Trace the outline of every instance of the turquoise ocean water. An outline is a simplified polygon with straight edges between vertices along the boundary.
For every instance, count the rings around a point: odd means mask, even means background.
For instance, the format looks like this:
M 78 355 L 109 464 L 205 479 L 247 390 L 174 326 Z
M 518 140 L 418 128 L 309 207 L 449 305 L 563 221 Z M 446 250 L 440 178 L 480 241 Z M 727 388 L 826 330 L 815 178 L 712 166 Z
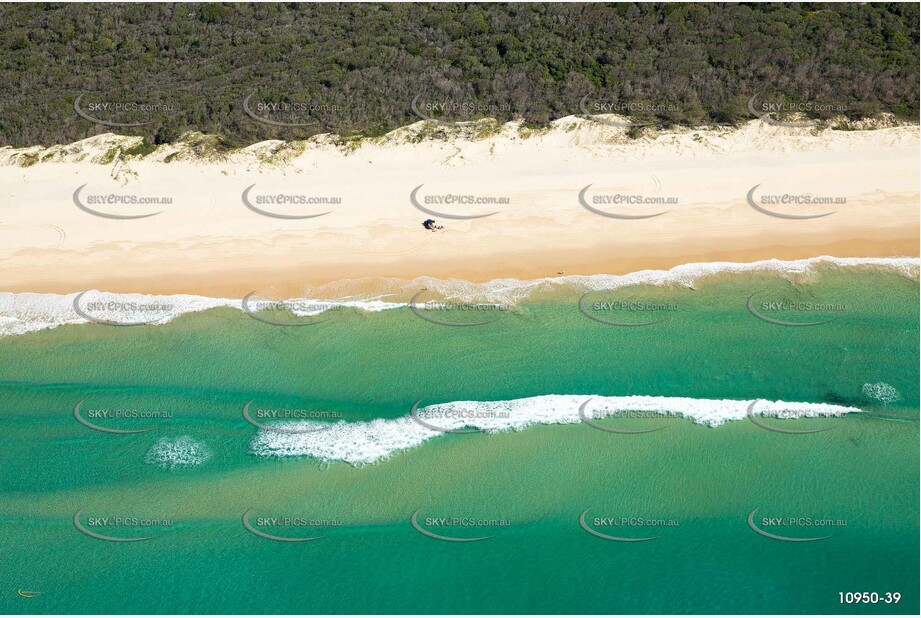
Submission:
M 918 613 L 919 299 L 917 280 L 882 270 L 827 267 L 808 279 L 793 279 L 774 272 L 720 275 L 686 286 L 638 286 L 588 294 L 560 289 L 523 300 L 482 326 L 450 327 L 425 320 L 404 307 L 380 312 L 341 310 L 313 327 L 277 327 L 227 307 L 181 316 L 164 325 L 124 328 L 84 323 L 0 339 L 0 550 L 4 562 L 0 609 L 5 613 Z M 413 403 L 485 402 L 551 395 L 632 395 L 837 404 L 863 410 L 840 418 L 762 419 L 779 429 L 822 432 L 797 434 L 769 431 L 745 419 L 710 427 L 682 417 L 610 418 L 596 422 L 606 429 L 662 429 L 637 435 L 606 432 L 585 423 L 536 425 L 519 431 L 441 435 L 366 466 L 308 457 L 263 457 L 252 448 L 259 430 L 242 417 L 243 404 L 301 410 L 350 423 L 406 417 Z M 117 434 L 93 430 L 74 419 L 77 402 L 85 414 L 98 409 L 167 413 L 155 418 L 97 418 L 92 422 L 113 430 L 151 429 L 145 433 Z M 841 604 L 839 592 L 900 593 L 898 604 Z M 268 540 L 245 529 L 241 516 L 250 509 L 253 528 L 279 537 L 324 537 L 303 543 Z M 423 315 L 443 320 L 477 321 L 469 312 L 431 311 Z M 116 538 L 154 537 L 140 542 L 104 541 L 81 532 L 74 523 L 87 530 Z M 587 508 L 585 527 L 608 536 L 656 539 L 625 543 L 590 534 L 579 522 Z M 785 326 L 756 317 L 747 306 L 778 322 L 823 322 L 812 326 Z M 590 315 L 615 322 L 657 322 L 646 326 L 614 326 L 591 319 L 580 308 Z M 473 542 L 437 540 L 412 527 L 412 514 L 423 531 Z

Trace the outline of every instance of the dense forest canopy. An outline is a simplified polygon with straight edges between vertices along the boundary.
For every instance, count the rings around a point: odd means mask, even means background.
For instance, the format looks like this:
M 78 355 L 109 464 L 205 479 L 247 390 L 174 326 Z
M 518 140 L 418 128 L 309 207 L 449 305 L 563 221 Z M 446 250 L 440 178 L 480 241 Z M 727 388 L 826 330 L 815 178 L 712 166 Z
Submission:
M 20 146 L 69 142 L 107 131 L 144 136 L 152 143 L 170 142 L 189 130 L 219 135 L 226 145 L 240 146 L 266 139 L 301 139 L 320 132 L 378 134 L 426 116 L 455 122 L 479 117 L 518 118 L 537 124 L 572 114 L 619 112 L 636 121 L 662 125 L 731 123 L 752 119 L 751 102 L 757 111 L 800 112 L 809 117 L 865 117 L 888 111 L 913 122 L 919 114 L 919 7 L 918 3 L 686 4 L 233 4 L 28 4 L 0 4 L 0 66 L 4 87 L 0 92 L 0 144 Z

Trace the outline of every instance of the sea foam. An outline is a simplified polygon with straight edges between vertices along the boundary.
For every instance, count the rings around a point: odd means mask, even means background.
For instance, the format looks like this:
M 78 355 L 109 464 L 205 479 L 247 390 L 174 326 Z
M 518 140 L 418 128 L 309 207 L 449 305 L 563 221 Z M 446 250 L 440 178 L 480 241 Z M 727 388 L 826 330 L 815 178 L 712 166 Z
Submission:
M 637 285 L 693 287 L 698 281 L 707 277 L 728 274 L 743 274 L 761 272 L 772 272 L 788 275 L 807 275 L 816 273 L 821 268 L 843 268 L 858 270 L 888 271 L 914 280 L 918 280 L 921 259 L 913 257 L 873 258 L 843 258 L 823 256 L 814 258 L 795 260 L 772 259 L 753 262 L 708 262 L 683 264 L 667 270 L 643 270 L 621 275 L 602 274 L 592 275 L 573 275 L 525 280 L 511 278 L 497 279 L 483 283 L 473 283 L 456 279 L 440 280 L 422 276 L 411 282 L 417 289 L 421 286 L 441 295 L 466 302 L 513 303 L 518 302 L 536 293 L 570 290 L 574 292 L 606 291 Z
M 211 458 L 211 452 L 205 444 L 189 436 L 182 436 L 174 438 L 161 438 L 150 448 L 145 456 L 145 463 L 170 470 L 194 467 L 203 463 Z
M 438 296 L 467 303 L 513 305 L 539 293 L 604 291 L 635 285 L 680 286 L 691 287 L 700 279 L 713 275 L 764 272 L 775 272 L 787 275 L 808 275 L 822 268 L 836 268 L 881 270 L 918 280 L 921 261 L 917 258 L 842 258 L 823 256 L 815 258 L 787 261 L 773 259 L 747 263 L 723 262 L 694 263 L 677 266 L 668 270 L 645 270 L 623 275 L 574 275 L 526 280 L 507 278 L 478 283 L 457 279 L 439 279 L 420 277 L 412 280 L 384 279 L 345 280 L 308 289 L 304 297 L 282 301 L 291 306 L 291 314 L 302 317 L 316 315 L 332 308 L 352 308 L 369 312 L 383 311 L 407 307 L 409 299 L 425 288 L 425 295 L 417 298 L 417 303 L 436 301 Z M 164 309 L 156 311 L 132 311 L 120 306 L 114 311 L 104 307 L 85 312 L 95 320 L 164 324 L 182 315 L 222 307 L 229 307 L 244 311 L 242 299 L 216 298 L 193 295 L 151 295 L 131 293 L 107 293 L 94 290 L 85 293 L 78 304 L 99 303 L 157 305 Z M 82 324 L 90 322 L 74 309 L 75 294 L 0 293 L 0 336 L 19 335 L 69 324 Z
M 326 461 L 342 461 L 353 464 L 381 461 L 400 451 L 415 447 L 446 432 L 440 430 L 478 429 L 488 433 L 522 429 L 537 424 L 573 424 L 583 422 L 579 410 L 585 402 L 583 413 L 589 419 L 598 419 L 625 412 L 644 412 L 667 416 L 681 416 L 712 427 L 731 421 L 745 418 L 751 401 L 703 399 L 678 397 L 638 396 L 547 395 L 504 401 L 459 401 L 431 405 L 420 409 L 416 416 L 424 422 L 418 422 L 410 415 L 394 419 L 380 419 L 364 422 L 339 422 L 325 425 L 324 430 L 307 433 L 283 433 L 279 431 L 260 430 L 249 445 L 255 455 L 265 457 L 307 456 Z M 758 400 L 753 409 L 753 414 L 784 419 L 808 417 L 836 417 L 861 410 L 856 408 L 820 403 L 802 403 Z M 325 424 L 313 421 L 284 421 L 272 425 L 273 429 L 296 430 L 319 428 Z
M 83 313 L 90 316 L 92 321 L 80 314 L 74 306 L 78 294 L 0 293 L 0 337 L 25 334 L 66 325 L 86 324 L 93 321 L 123 324 L 140 323 L 147 325 L 160 325 L 165 324 L 182 315 L 223 307 L 228 307 L 243 311 L 242 299 L 216 298 L 193 295 L 152 295 L 132 293 L 106 293 L 93 290 L 85 293 L 77 303 Z M 291 313 L 296 316 L 307 317 L 334 308 L 354 308 L 370 312 L 380 311 L 406 305 L 373 300 L 367 301 L 324 301 L 305 299 L 293 299 L 285 302 L 292 304 Z M 299 306 L 309 306 L 307 310 L 298 309 Z

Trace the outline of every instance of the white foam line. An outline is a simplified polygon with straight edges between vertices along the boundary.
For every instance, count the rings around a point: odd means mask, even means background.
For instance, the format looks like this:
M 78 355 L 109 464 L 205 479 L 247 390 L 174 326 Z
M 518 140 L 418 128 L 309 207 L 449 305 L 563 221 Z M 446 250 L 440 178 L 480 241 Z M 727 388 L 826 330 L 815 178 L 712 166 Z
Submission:
M 634 285 L 652 285 L 656 286 L 679 285 L 691 287 L 701 278 L 728 273 L 775 272 L 787 274 L 813 274 L 819 267 L 870 268 L 890 270 L 909 278 L 918 279 L 921 259 L 913 257 L 871 258 L 843 258 L 826 256 L 796 260 L 782 260 L 772 259 L 746 263 L 734 262 L 708 262 L 679 265 L 668 270 L 644 270 L 622 275 L 572 275 L 524 280 L 511 278 L 497 279 L 484 283 L 478 284 L 456 279 L 442 280 L 425 277 L 416 278 L 413 283 L 443 295 L 464 300 L 478 299 L 486 302 L 509 303 L 518 301 L 537 291 L 566 287 L 582 292 L 611 290 Z
M 787 261 L 773 259 L 749 263 L 719 262 L 685 264 L 666 270 L 645 270 L 623 275 L 575 275 L 524 280 L 510 278 L 474 283 L 458 279 L 441 280 L 422 276 L 411 281 L 380 280 L 394 289 L 359 300 L 317 300 L 302 298 L 283 301 L 292 305 L 292 314 L 299 316 L 312 316 L 334 307 L 347 307 L 373 312 L 405 307 L 408 303 L 384 301 L 380 299 L 417 292 L 422 286 L 448 299 L 494 305 L 512 305 L 537 292 L 570 289 L 574 291 L 605 291 L 633 285 L 680 285 L 691 287 L 701 278 L 726 273 L 742 273 L 771 271 L 788 274 L 811 273 L 820 267 L 869 268 L 889 270 L 906 277 L 917 279 L 921 260 L 912 257 L 882 258 L 842 258 L 823 256 L 815 258 Z M 83 324 L 89 322 L 74 311 L 73 302 L 76 294 L 0 293 L 0 336 L 19 335 L 69 324 Z M 98 309 L 86 312 L 94 318 L 116 322 L 148 322 L 152 324 L 164 324 L 181 315 L 221 307 L 229 307 L 242 310 L 241 300 L 190 295 L 150 295 L 131 293 L 107 293 L 91 290 L 81 300 L 81 306 L 97 301 L 118 303 L 159 304 L 168 308 L 161 311 L 133 311 L 120 308 L 112 310 Z M 309 305 L 304 311 L 297 307 Z
M 513 400 L 485 402 L 461 401 L 431 405 L 419 410 L 418 415 L 425 423 L 444 430 L 479 429 L 487 433 L 523 429 L 534 424 L 572 424 L 581 422 L 579 407 L 591 398 L 584 411 L 586 417 L 596 419 L 627 412 L 642 412 L 685 417 L 714 428 L 728 421 L 744 419 L 751 401 L 642 396 L 603 397 L 591 395 L 546 395 Z M 415 447 L 443 433 L 424 426 L 409 416 L 352 423 L 342 421 L 326 425 L 325 430 L 306 433 L 285 433 L 261 429 L 250 443 L 251 451 L 258 456 L 267 457 L 306 456 L 328 461 L 342 461 L 354 464 L 381 461 L 400 451 Z M 796 403 L 780 401 L 757 401 L 753 414 L 784 419 L 807 417 L 836 417 L 861 410 L 856 408 L 820 403 Z M 278 429 L 297 430 L 321 427 L 321 423 L 313 421 L 284 421 L 272 426 Z
M 216 298 L 193 295 L 151 295 L 132 293 L 107 293 L 94 290 L 88 292 L 77 302 L 82 312 L 94 319 L 89 321 L 74 309 L 74 301 L 78 294 L 0 293 L 0 337 L 26 334 L 65 325 L 85 324 L 94 321 L 108 321 L 121 324 L 140 323 L 151 325 L 165 324 L 182 315 L 204 311 L 220 307 L 228 307 L 243 311 L 241 299 Z M 333 308 L 348 307 L 374 312 L 405 306 L 405 303 L 388 303 L 381 301 L 356 301 L 340 302 L 324 300 L 291 299 L 283 302 L 291 304 L 291 313 L 297 316 L 312 316 Z M 260 301 L 252 300 L 249 304 L 254 305 Z

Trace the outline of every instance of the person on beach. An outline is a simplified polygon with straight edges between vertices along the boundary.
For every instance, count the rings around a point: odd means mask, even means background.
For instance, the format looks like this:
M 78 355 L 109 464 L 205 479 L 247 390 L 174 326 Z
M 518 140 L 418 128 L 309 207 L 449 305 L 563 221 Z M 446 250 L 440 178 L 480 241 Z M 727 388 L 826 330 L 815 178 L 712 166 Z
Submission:
M 435 220 L 431 219 L 426 219 L 422 224 L 424 228 L 433 232 L 440 229 L 443 229 L 444 226 L 437 226 Z

